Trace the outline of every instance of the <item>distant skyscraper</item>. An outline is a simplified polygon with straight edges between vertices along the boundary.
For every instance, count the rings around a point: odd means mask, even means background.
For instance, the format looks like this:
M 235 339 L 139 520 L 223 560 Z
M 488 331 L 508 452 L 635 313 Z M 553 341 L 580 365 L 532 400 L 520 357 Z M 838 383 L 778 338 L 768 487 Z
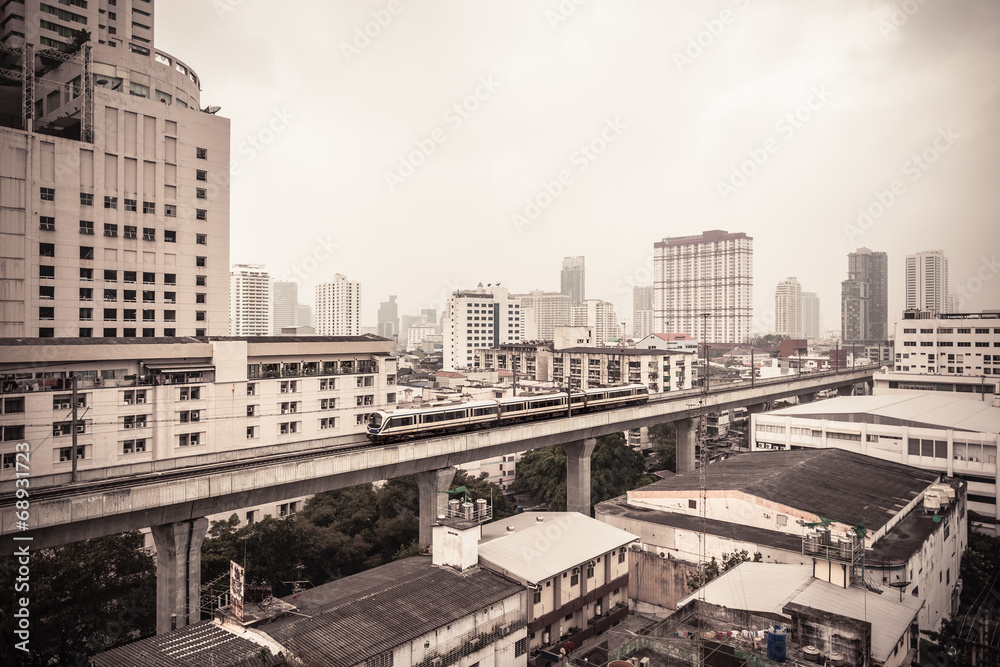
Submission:
M 560 292 L 569 296 L 571 303 L 579 303 L 585 300 L 585 258 L 582 256 L 564 258 L 562 265 L 560 285 Z
M 753 239 L 742 232 L 732 233 L 713 229 L 698 236 L 668 238 L 654 244 L 654 328 L 656 333 L 671 332 L 686 333 L 704 342 L 744 342 L 749 338 L 752 318 Z
M 271 279 L 263 265 L 251 264 L 233 265 L 230 275 L 230 335 L 239 336 L 266 336 L 272 333 Z
M 633 336 L 639 338 L 644 338 L 654 332 L 654 311 L 653 307 L 654 297 L 654 290 L 653 286 L 638 286 L 633 288 Z
M 795 277 L 791 277 L 778 283 L 775 296 L 775 330 L 777 334 L 786 336 L 793 339 L 801 339 L 803 335 L 803 303 L 801 286 Z
M 351 336 L 360 335 L 361 287 L 360 282 L 348 280 L 343 274 L 336 274 L 333 282 L 319 284 L 316 288 L 316 329 L 318 335 Z
M 456 291 L 448 301 L 444 319 L 443 336 L 443 369 L 450 370 L 475 367 L 475 349 L 496 347 L 502 343 L 521 342 L 523 332 L 520 305 L 516 299 L 509 298 L 507 289 L 500 287 L 484 288 L 481 282 L 476 289 Z
M 950 311 L 949 271 L 947 258 L 942 251 L 926 251 L 907 256 L 905 271 L 905 310 L 931 310 L 939 314 L 944 314 Z
M 305 326 L 312 327 L 313 325 L 312 307 L 307 304 L 298 304 L 297 309 L 296 326 Z
M 572 305 L 570 326 L 587 327 L 593 329 L 593 339 L 596 346 L 603 347 L 608 340 L 618 339 L 624 334 L 617 319 L 613 303 L 595 299 L 588 299 L 581 303 Z
M 295 327 L 298 323 L 298 283 L 290 281 L 274 281 L 273 286 L 273 325 L 272 334 L 279 335 L 283 327 Z
M 859 248 L 857 251 L 848 255 L 848 279 L 842 283 L 842 336 L 844 341 L 856 341 L 861 340 L 880 341 L 887 340 L 888 332 L 887 282 L 887 255 L 883 252 L 874 252 L 867 248 Z
M 802 292 L 803 333 L 805 338 L 810 339 L 819 339 L 821 328 L 820 301 L 817 294 L 812 292 Z
M 387 302 L 381 302 L 378 311 L 378 321 L 377 330 L 379 336 L 392 340 L 396 340 L 400 333 L 399 326 L 398 307 L 396 303 L 396 296 L 392 294 Z
M 515 299 L 520 303 L 525 340 L 554 340 L 554 327 L 570 325 L 570 310 L 571 306 L 570 297 L 559 292 L 547 292 L 536 290 L 525 294 L 510 295 L 511 300 Z

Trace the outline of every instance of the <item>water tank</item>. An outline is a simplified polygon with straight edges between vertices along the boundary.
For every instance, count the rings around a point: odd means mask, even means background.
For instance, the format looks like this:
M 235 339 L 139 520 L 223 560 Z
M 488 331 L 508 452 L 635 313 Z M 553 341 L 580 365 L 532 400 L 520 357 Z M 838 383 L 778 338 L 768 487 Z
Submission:
M 932 491 L 927 491 L 924 495 L 923 506 L 925 512 L 936 512 L 940 510 L 941 504 L 940 499 L 937 493 Z
M 932 491 L 936 491 L 941 501 L 943 506 L 945 506 L 951 501 L 955 499 L 955 490 L 950 485 L 938 483 L 940 484 L 935 484 L 930 487 Z
M 462 503 L 462 512 L 466 520 L 472 520 L 473 518 L 474 505 L 470 502 Z
M 818 529 L 819 531 L 820 544 L 824 546 L 830 546 L 832 542 L 831 530 L 827 525 Z
M 803 646 L 802 651 L 804 657 L 807 661 L 814 662 L 819 662 L 821 657 L 820 650 L 816 647 L 811 645 Z
M 838 555 L 841 560 L 852 561 L 854 546 L 854 540 L 849 536 L 847 536 L 838 538 Z
M 448 502 L 449 515 L 453 516 L 458 514 L 461 505 L 461 501 L 457 499 L 450 499 Z
M 485 518 L 486 516 L 487 501 L 484 499 L 477 499 L 475 502 L 477 516 L 481 519 Z
M 828 656 L 829 663 L 833 667 L 839 667 L 845 664 L 846 657 L 842 653 L 836 652 L 831 652 Z
M 814 554 L 818 552 L 819 546 L 819 535 L 817 531 L 813 530 L 809 530 L 806 534 L 804 545 L 804 549 L 805 553 Z
M 785 662 L 787 653 L 786 634 L 779 625 L 774 625 L 772 630 L 768 631 L 767 636 L 767 659 L 778 662 Z

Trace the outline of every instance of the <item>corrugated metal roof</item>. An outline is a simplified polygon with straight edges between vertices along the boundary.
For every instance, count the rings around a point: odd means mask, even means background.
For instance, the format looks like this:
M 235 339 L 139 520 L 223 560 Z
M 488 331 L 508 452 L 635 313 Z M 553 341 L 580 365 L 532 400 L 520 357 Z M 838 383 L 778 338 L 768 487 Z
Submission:
M 262 646 L 226 630 L 213 622 L 207 621 L 181 628 L 165 634 L 141 640 L 97 655 L 91 658 L 92 667 L 203 667 L 207 665 L 218 667 L 242 667 L 247 666 L 268 667 L 282 663 L 276 658 L 260 660 Z
M 967 395 L 949 392 L 931 392 L 909 391 L 904 393 L 869 396 L 838 397 L 781 409 L 770 412 L 766 416 L 785 416 L 822 419 L 833 421 L 879 423 L 880 417 L 916 427 L 940 428 L 993 433 L 1000 432 L 1000 408 L 994 408 L 990 402 L 971 400 Z M 939 381 L 947 376 L 933 376 Z
M 811 563 L 801 565 L 745 562 L 714 579 L 704 587 L 705 601 L 713 605 L 758 612 L 781 614 L 784 606 L 795 593 L 805 588 L 812 580 L 813 567 Z M 701 589 L 680 600 L 677 604 L 678 609 L 693 600 L 701 598 Z
M 517 578 L 533 583 L 537 583 L 620 547 L 637 540 L 637 536 L 579 513 L 567 512 L 555 518 L 480 544 L 479 549 L 480 559 Z

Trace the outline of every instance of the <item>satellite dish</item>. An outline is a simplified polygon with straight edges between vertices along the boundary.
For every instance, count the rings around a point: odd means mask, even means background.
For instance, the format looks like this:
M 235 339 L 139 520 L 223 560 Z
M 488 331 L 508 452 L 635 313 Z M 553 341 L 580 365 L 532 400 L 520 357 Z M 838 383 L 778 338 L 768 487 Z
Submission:
M 216 105 L 212 105 L 205 108 L 201 111 L 211 114 L 215 114 L 221 110 L 221 106 Z

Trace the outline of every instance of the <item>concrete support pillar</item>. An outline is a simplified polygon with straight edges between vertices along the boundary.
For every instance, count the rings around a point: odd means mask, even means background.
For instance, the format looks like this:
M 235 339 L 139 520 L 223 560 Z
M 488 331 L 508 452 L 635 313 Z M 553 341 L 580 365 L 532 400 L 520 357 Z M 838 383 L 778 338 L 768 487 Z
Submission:
M 837 388 L 838 396 L 854 396 L 854 385 L 846 385 Z
M 676 473 L 695 469 L 697 434 L 697 420 L 693 418 L 686 418 L 674 422 L 676 437 Z
M 746 409 L 748 413 L 752 415 L 767 411 L 768 407 L 768 403 L 759 403 L 761 404 L 748 405 Z
M 581 441 L 564 444 L 564 448 L 567 458 L 567 511 L 581 513 L 590 517 L 591 511 L 591 455 L 596 445 L 596 438 L 588 438 Z
M 422 546 L 429 548 L 432 542 L 432 527 L 440 514 L 444 514 L 447 508 L 448 497 L 447 493 L 455 474 L 456 468 L 447 468 L 418 473 L 415 475 L 419 491 L 419 541 Z
M 151 530 L 156 550 L 157 566 L 157 634 L 163 634 L 171 630 L 200 621 L 201 548 L 209 523 L 207 518 L 200 518 L 152 527 Z
M 816 398 L 816 393 L 805 393 L 807 394 L 802 394 L 798 396 L 799 404 L 805 404 L 813 402 Z

